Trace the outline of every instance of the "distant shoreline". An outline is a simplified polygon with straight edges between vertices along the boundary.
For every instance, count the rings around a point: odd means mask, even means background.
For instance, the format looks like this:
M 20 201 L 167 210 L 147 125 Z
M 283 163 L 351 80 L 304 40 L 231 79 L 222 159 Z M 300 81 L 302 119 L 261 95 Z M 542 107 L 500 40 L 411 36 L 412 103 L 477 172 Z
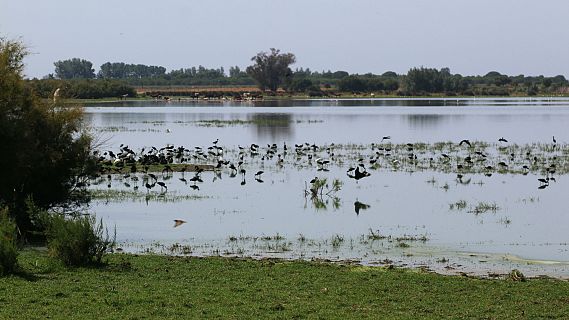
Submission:
M 344 94 L 337 97 L 312 97 L 304 95 L 278 96 L 265 96 L 253 101 L 275 101 L 298 100 L 344 100 L 348 99 L 359 100 L 368 100 L 372 99 L 377 100 L 385 99 L 394 100 L 400 99 L 411 100 L 428 100 L 432 99 L 449 100 L 491 99 L 549 99 L 569 98 L 569 94 L 557 95 L 553 96 L 549 95 L 527 96 L 528 95 L 504 96 L 449 96 L 441 95 L 419 96 L 376 95 L 375 96 L 365 95 Z M 247 100 L 240 100 L 232 99 L 227 97 L 223 98 L 194 98 L 190 96 L 179 96 L 172 97 L 167 100 L 148 97 L 129 98 L 123 99 L 115 98 L 85 99 L 69 99 L 65 100 L 64 104 L 102 104 L 124 102 L 151 101 L 176 102 L 195 102 L 220 101 L 247 102 Z

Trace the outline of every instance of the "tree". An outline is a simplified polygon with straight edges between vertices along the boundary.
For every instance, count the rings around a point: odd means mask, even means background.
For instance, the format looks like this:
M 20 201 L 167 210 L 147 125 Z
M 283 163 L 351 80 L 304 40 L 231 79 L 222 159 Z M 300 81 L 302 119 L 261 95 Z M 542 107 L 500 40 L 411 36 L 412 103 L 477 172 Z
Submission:
M 345 77 L 340 80 L 338 84 L 338 87 L 340 91 L 349 92 L 347 91 L 356 92 L 362 92 L 367 91 L 367 86 L 366 84 L 360 76 L 354 75 L 350 75 L 352 76 Z
M 62 79 L 90 79 L 95 78 L 94 70 L 91 62 L 83 59 L 75 58 L 65 60 L 61 60 L 54 63 L 55 67 L 55 77 Z
M 280 53 L 280 50 L 271 47 L 270 52 L 271 53 L 261 52 L 250 59 L 255 63 L 247 68 L 246 71 L 257 83 L 260 89 L 264 90 L 268 89 L 274 92 L 278 89 L 279 85 L 288 77 L 292 77 L 292 71 L 289 66 L 295 63 L 296 61 L 295 55 L 291 53 Z
M 288 91 L 295 92 L 306 92 L 306 91 L 315 89 L 316 87 L 311 80 L 303 77 L 295 77 L 291 82 L 287 89 Z
M 421 93 L 422 92 L 427 93 L 442 92 L 445 79 L 446 75 L 450 75 L 450 70 L 445 70 L 441 73 L 438 69 L 428 68 L 420 67 L 422 68 L 413 68 L 409 70 L 405 79 L 405 84 L 408 91 L 413 94 Z
M 91 155 L 91 137 L 82 130 L 83 113 L 81 108 L 65 106 L 58 103 L 49 103 L 36 97 L 32 90 L 23 79 L 23 59 L 27 53 L 22 44 L 18 42 L 0 39 L 0 144 L 2 148 L 2 157 L 0 157 L 0 167 L 5 168 L 0 186 L 0 206 L 8 206 L 11 217 L 16 221 L 20 234 L 28 239 L 41 230 L 41 225 L 30 213 L 28 202 L 31 198 L 38 208 L 46 209 L 61 208 L 62 210 L 69 209 L 86 201 L 85 183 L 86 178 L 97 169 L 95 160 Z

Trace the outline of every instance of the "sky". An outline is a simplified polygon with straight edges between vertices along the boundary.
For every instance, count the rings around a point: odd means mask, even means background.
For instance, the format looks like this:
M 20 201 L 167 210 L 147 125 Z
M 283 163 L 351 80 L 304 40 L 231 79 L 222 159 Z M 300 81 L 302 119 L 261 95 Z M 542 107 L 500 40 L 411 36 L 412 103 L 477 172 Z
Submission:
M 95 1 L 60 0 L 0 0 L 0 37 L 22 40 L 31 53 L 26 60 L 26 76 L 39 78 L 54 72 L 54 61 L 77 57 L 91 61 L 97 71 L 104 62 L 120 62 L 164 66 L 169 70 L 201 65 L 210 68 L 237 66 L 245 68 L 256 53 L 273 47 L 296 54 L 297 62 L 293 67 L 307 67 L 313 70 L 343 70 L 352 73 L 382 73 L 386 71 L 405 73 L 412 67 L 450 68 L 452 73 L 467 75 L 483 75 L 492 70 L 511 75 L 563 75 L 569 78 L 569 0 L 563 0 L 342 0 L 173 0 L 151 1 L 147 0 Z

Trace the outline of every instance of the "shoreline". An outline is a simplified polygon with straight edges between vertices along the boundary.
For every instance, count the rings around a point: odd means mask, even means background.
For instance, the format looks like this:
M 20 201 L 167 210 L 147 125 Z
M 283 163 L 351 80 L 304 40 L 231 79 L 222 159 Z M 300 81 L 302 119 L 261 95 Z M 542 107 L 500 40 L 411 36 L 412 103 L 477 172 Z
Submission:
M 248 100 L 241 100 L 226 98 L 211 98 L 207 99 L 201 98 L 197 99 L 189 96 L 183 96 L 172 98 L 168 100 L 147 97 L 122 99 L 112 98 L 90 99 L 68 99 L 63 102 L 65 105 L 76 104 L 90 105 L 95 104 L 110 104 L 140 102 L 162 102 L 166 103 L 173 102 L 201 102 L 205 103 L 212 102 L 227 102 L 242 103 L 276 101 L 323 101 L 360 100 L 364 101 L 375 100 L 411 100 L 454 101 L 458 100 L 462 101 L 479 100 L 499 100 L 503 99 L 512 100 L 520 99 L 535 100 L 543 100 L 547 99 L 556 100 L 564 100 L 569 99 L 569 95 L 547 96 L 396 96 L 392 95 L 386 96 L 345 95 L 338 97 L 320 97 L 298 96 L 276 96 L 264 97 L 260 99 Z

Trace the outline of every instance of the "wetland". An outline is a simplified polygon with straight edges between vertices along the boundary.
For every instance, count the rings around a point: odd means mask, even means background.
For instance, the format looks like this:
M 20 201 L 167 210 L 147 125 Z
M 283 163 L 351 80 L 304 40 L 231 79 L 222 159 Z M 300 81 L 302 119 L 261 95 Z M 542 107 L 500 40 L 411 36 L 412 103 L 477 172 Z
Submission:
M 153 252 L 179 255 L 331 260 L 355 262 L 366 265 L 390 265 L 427 268 L 441 273 L 483 275 L 507 274 L 515 268 L 530 276 L 544 275 L 569 278 L 569 253 L 566 232 L 568 222 L 566 197 L 569 148 L 568 142 L 569 98 L 460 99 L 350 99 L 237 102 L 169 101 L 138 101 L 86 106 L 86 122 L 99 141 L 98 153 L 102 167 L 100 175 L 88 182 L 92 200 L 89 210 L 116 228 L 120 251 Z

